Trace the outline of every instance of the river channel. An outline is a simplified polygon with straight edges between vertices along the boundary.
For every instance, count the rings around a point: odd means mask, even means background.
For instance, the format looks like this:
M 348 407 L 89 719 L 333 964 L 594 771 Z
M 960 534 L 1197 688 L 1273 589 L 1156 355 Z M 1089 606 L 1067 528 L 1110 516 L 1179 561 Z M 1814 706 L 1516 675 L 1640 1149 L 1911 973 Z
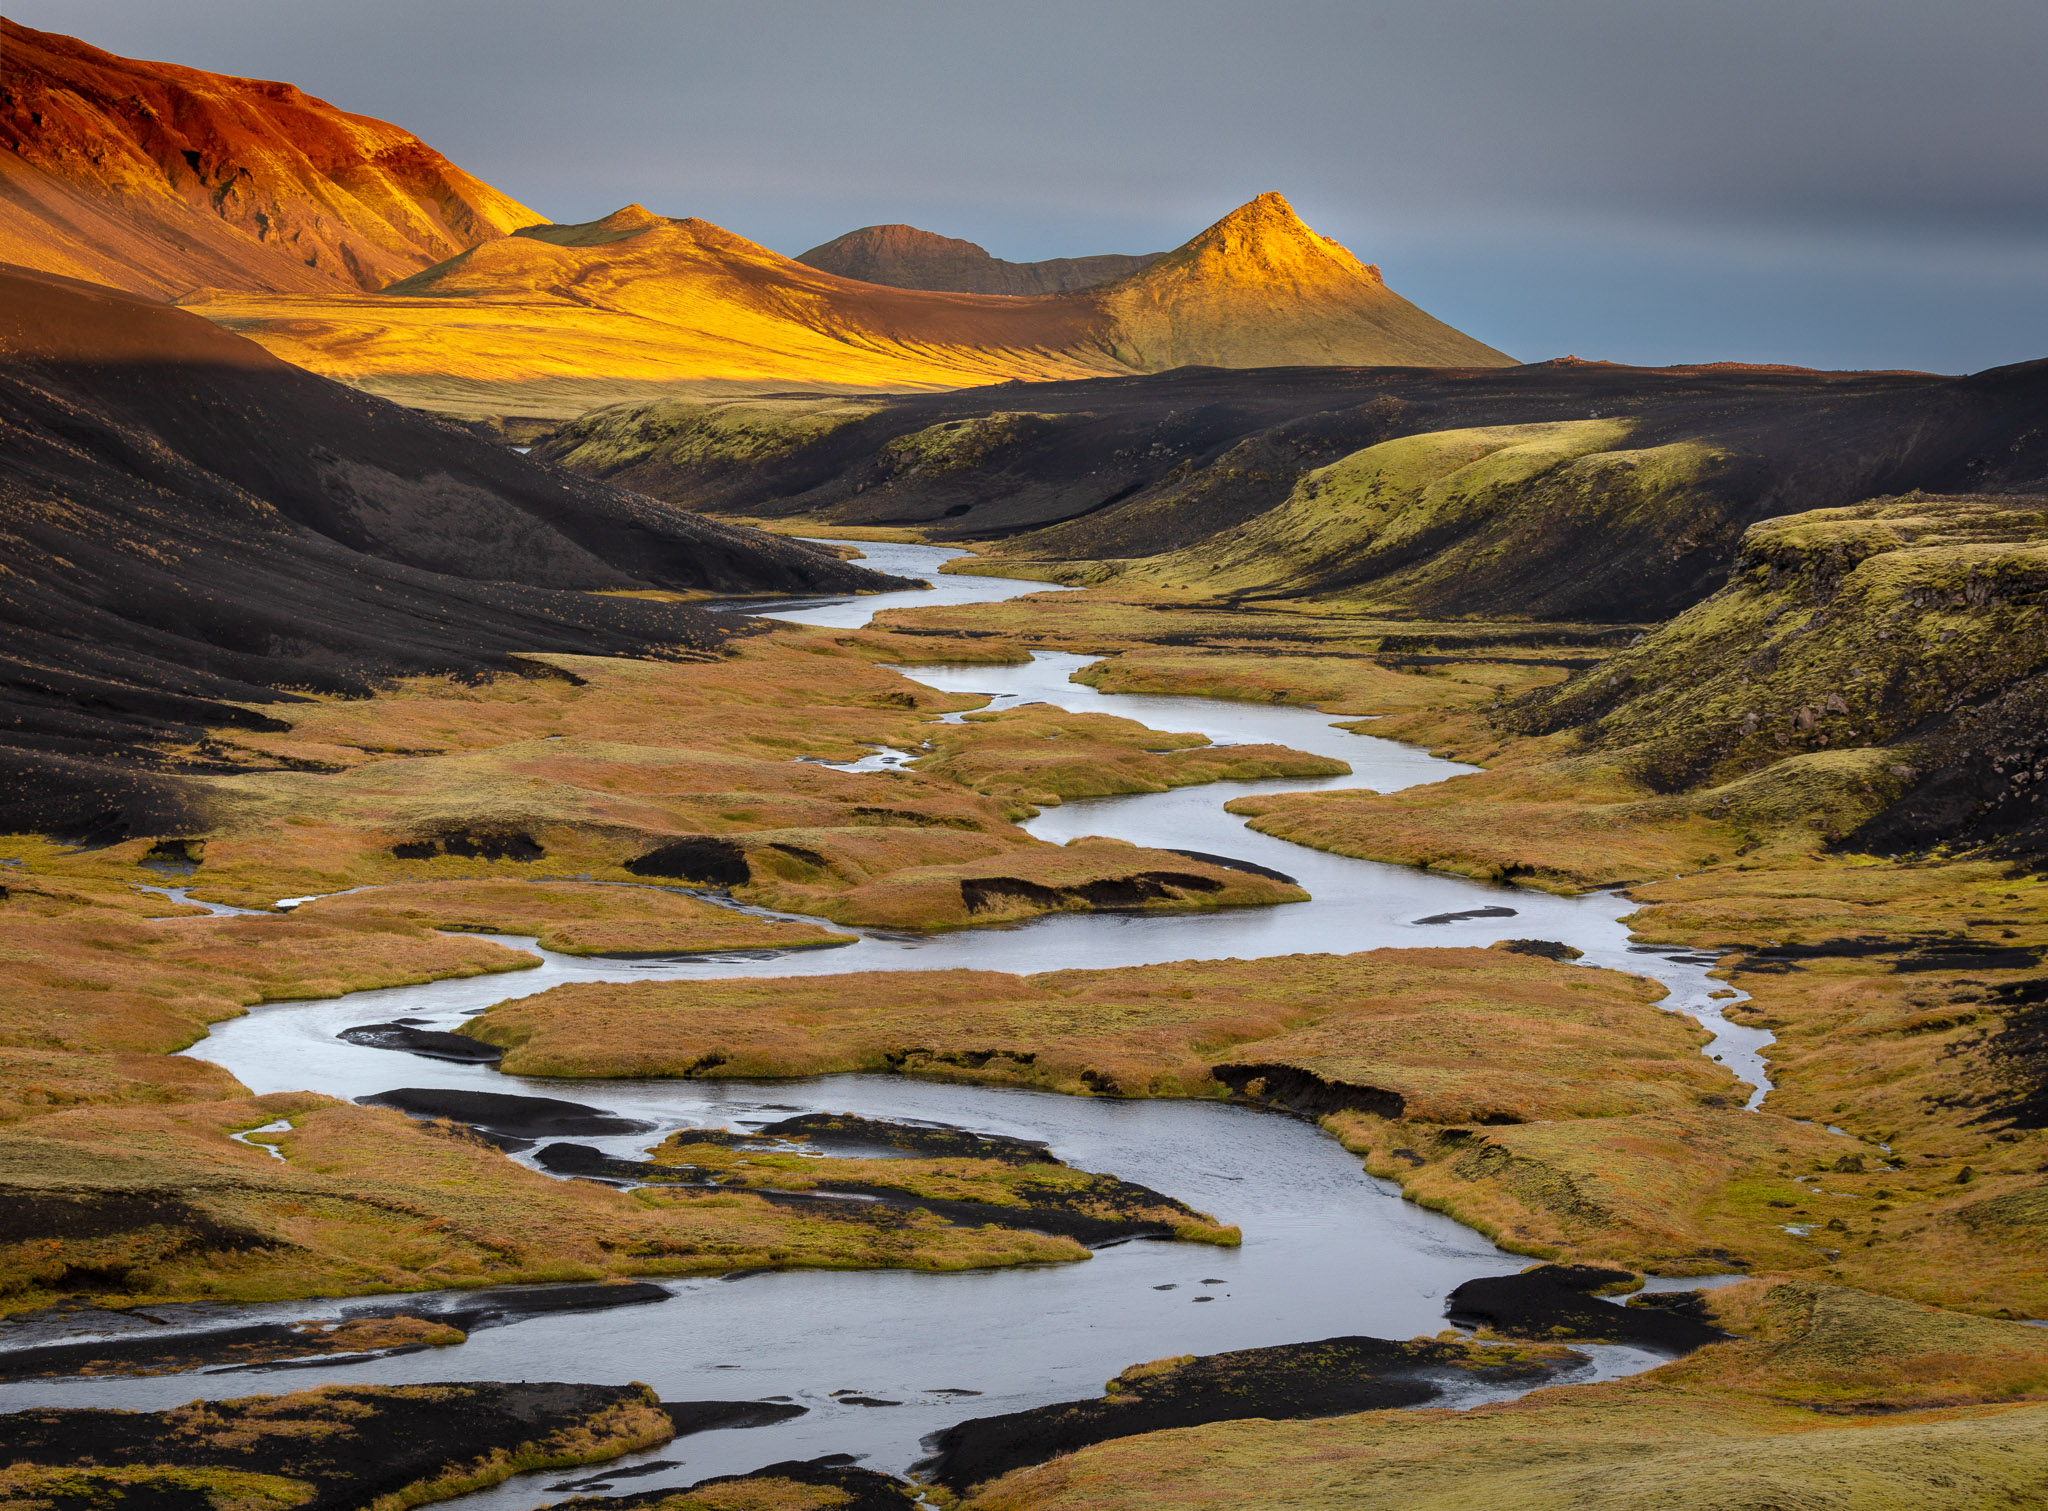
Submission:
M 647 1382 L 666 1400 L 790 1398 L 810 1409 L 783 1425 L 697 1434 L 612 1467 L 673 1460 L 673 1467 L 619 1481 L 620 1493 L 678 1485 L 783 1459 L 850 1453 L 872 1468 L 901 1472 L 920 1456 L 920 1439 L 961 1419 L 1098 1394 L 1104 1381 L 1134 1361 L 1360 1333 L 1400 1339 L 1441 1329 L 1445 1294 L 1463 1280 L 1527 1266 L 1460 1224 L 1407 1203 L 1309 1122 L 1221 1104 L 1076 1098 L 861 1075 L 775 1083 L 537 1080 L 345 1043 L 340 1029 L 403 1017 L 446 1029 L 488 1006 L 571 981 L 764 977 L 960 967 L 1011 972 L 1541 938 L 1582 949 L 1585 964 L 1649 974 L 1671 989 L 1662 1006 L 1698 1018 L 1716 1037 L 1707 1050 L 1764 1094 L 1763 1034 L 1720 1018 L 1708 957 L 1633 945 L 1621 920 L 1635 905 L 1612 893 L 1568 898 L 1325 854 L 1254 833 L 1221 805 L 1246 793 L 1351 786 L 1390 791 L 1470 771 L 1410 746 L 1344 731 L 1317 711 L 1203 698 L 1103 694 L 1067 679 L 1091 657 L 1040 653 L 1025 667 L 916 667 L 905 674 L 946 691 L 987 694 L 996 708 L 1036 701 L 1119 714 L 1164 730 L 1200 732 L 1220 744 L 1273 742 L 1349 761 L 1350 776 L 1216 784 L 1055 806 L 1024 826 L 1049 841 L 1094 834 L 1247 860 L 1298 878 L 1313 900 L 1279 907 L 1190 914 L 1062 914 L 1012 926 L 921 936 L 866 930 L 847 948 L 628 961 L 561 956 L 509 935 L 502 942 L 542 957 L 537 970 L 260 1007 L 215 1028 L 187 1053 L 223 1065 L 255 1093 L 312 1089 L 348 1099 L 400 1087 L 493 1089 L 567 1098 L 651 1121 L 656 1132 L 587 1141 L 632 1156 L 679 1127 L 759 1124 L 809 1110 L 938 1122 L 1046 1142 L 1066 1162 L 1148 1185 L 1243 1228 L 1241 1249 L 1140 1241 L 1101 1250 L 1083 1264 L 960 1274 L 802 1271 L 664 1283 L 668 1301 L 479 1330 L 462 1346 L 353 1363 L 0 1385 L 0 1412 L 39 1404 L 160 1408 L 194 1399 L 353 1384 L 473 1379 Z M 857 542 L 877 569 L 931 579 L 934 590 L 747 609 L 798 622 L 853 627 L 887 606 L 986 601 L 1046 590 L 1046 584 L 931 574 L 953 551 Z M 69 1338 L 146 1328 L 342 1316 L 356 1302 L 325 1301 L 267 1307 L 167 1308 L 153 1318 L 81 1316 Z M 523 1476 L 453 1503 L 467 1511 L 521 1511 L 568 1495 L 547 1487 L 591 1472 Z M 1597 1345 L 1584 1378 L 1636 1371 L 1657 1361 L 1636 1349 Z M 878 750 L 857 766 L 883 771 L 913 754 Z

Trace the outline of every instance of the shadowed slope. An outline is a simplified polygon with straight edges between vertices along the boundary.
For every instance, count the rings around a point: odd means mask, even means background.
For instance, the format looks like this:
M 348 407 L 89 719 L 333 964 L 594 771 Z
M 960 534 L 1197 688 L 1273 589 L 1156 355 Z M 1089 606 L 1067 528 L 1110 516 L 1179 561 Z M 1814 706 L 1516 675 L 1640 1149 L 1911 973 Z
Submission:
M 1162 254 L 1109 254 L 1018 263 L 996 258 L 974 242 L 942 236 L 900 223 L 860 228 L 798 255 L 797 262 L 847 278 L 899 288 L 1021 296 L 1069 292 L 1094 287 L 1123 277 L 1156 262 Z
M 702 613 L 669 604 L 559 590 L 839 591 L 892 582 L 801 544 L 722 525 L 634 494 L 545 468 L 440 423 L 292 369 L 194 316 L 129 295 L 17 270 L 0 270 L 0 522 L 8 569 L 0 579 L 0 823 L 9 829 L 118 827 L 144 789 L 173 804 L 170 787 L 107 767 L 153 746 L 199 742 L 203 725 L 264 726 L 271 721 L 243 705 L 276 700 L 282 687 L 352 693 L 393 672 L 485 671 L 519 650 L 615 653 L 716 645 L 724 633 Z M 187 763 L 208 766 L 203 742 Z
M 700 219 L 663 219 L 636 205 L 587 225 L 539 227 L 475 248 L 369 297 L 208 295 L 190 305 L 294 362 L 425 407 L 472 413 L 575 414 L 598 403 L 683 391 L 698 395 L 785 389 L 925 389 L 1110 375 L 1195 362 L 1231 366 L 1295 363 L 1507 365 L 1509 358 L 1444 326 L 1387 290 L 1376 272 L 1303 225 L 1277 195 L 1265 195 L 1161 260 L 1103 288 L 1025 298 L 896 288 L 844 278 L 780 255 Z
M 1331 611 L 1629 620 L 1666 616 L 1718 589 L 1751 523 L 1918 488 L 1947 493 L 2048 492 L 2048 446 L 2039 423 L 2048 363 L 2023 364 L 1963 378 L 1712 366 L 1646 369 L 1568 360 L 1501 370 L 1193 369 L 1140 377 L 853 401 L 784 394 L 743 402 L 618 406 L 564 424 L 538 447 L 551 461 L 714 512 L 805 520 L 824 535 L 841 526 L 919 526 L 936 538 L 998 541 L 974 570 L 1245 605 L 1314 603 Z
M 176 294 L 201 286 L 277 291 L 368 290 L 543 217 L 475 179 L 400 127 L 336 109 L 293 86 L 117 57 L 73 39 L 0 20 L 0 260 L 152 294 Z

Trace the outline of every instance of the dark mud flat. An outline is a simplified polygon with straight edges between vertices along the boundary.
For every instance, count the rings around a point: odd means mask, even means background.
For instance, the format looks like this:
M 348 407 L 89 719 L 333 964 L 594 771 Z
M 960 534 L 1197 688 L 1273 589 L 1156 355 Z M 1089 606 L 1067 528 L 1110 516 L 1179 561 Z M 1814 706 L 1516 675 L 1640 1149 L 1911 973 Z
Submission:
M 1059 1163 L 1042 1142 L 981 1133 L 950 1126 L 914 1124 L 865 1118 L 851 1113 L 830 1114 L 812 1113 L 783 1119 L 757 1129 L 758 1136 L 809 1143 L 826 1150 L 884 1148 L 932 1158 L 965 1158 L 994 1159 L 1017 1163 Z
M 335 1036 L 342 1041 L 360 1046 L 408 1052 L 428 1058 L 458 1063 L 495 1064 L 502 1058 L 503 1050 L 456 1033 L 414 1027 L 401 1022 L 362 1025 L 343 1030 Z
M 402 1088 L 357 1098 L 359 1104 L 392 1108 L 421 1119 L 443 1119 L 465 1123 L 502 1144 L 507 1140 L 537 1141 L 544 1138 L 608 1136 L 651 1132 L 655 1125 L 641 1120 L 620 1117 L 586 1105 L 551 1098 L 451 1089 Z
M 310 1365 L 341 1356 L 392 1357 L 461 1341 L 461 1337 L 430 1336 L 429 1328 L 454 1329 L 460 1336 L 537 1317 L 650 1304 L 671 1299 L 669 1291 L 649 1282 L 627 1284 L 508 1288 L 403 1302 L 349 1306 L 331 1331 L 303 1323 L 272 1323 L 208 1329 L 172 1330 L 137 1336 L 40 1345 L 0 1351 L 0 1382 L 65 1377 L 276 1367 L 280 1361 L 306 1360 Z M 405 1331 L 378 1326 L 398 1320 L 426 1324 L 408 1336 Z
M 1402 1342 L 1366 1337 L 1338 1338 L 1136 1365 L 1111 1382 L 1107 1396 L 962 1422 L 931 1439 L 934 1452 L 917 1471 L 957 1494 L 1010 1471 L 1100 1442 L 1157 1431 L 1244 1418 L 1297 1419 L 1420 1405 L 1444 1395 L 1444 1376 L 1455 1370 L 1490 1384 L 1538 1384 L 1585 1360 L 1565 1350 L 1478 1364 L 1465 1346 L 1429 1340 Z
M 554 1511 L 636 1511 L 717 1487 L 743 1487 L 759 1494 L 759 1505 L 774 1505 L 771 1495 L 776 1482 L 837 1491 L 845 1498 L 834 1504 L 834 1511 L 909 1511 L 922 1505 L 914 1486 L 886 1475 L 857 1467 L 848 1455 L 834 1455 L 811 1460 L 779 1462 L 745 1474 L 708 1478 L 681 1489 L 667 1488 L 614 1497 L 580 1498 L 556 1503 Z M 752 1500 L 734 1497 L 732 1505 L 756 1504 Z
M 1186 858 L 1213 865 L 1257 875 L 1288 885 L 1299 885 L 1296 878 L 1278 870 L 1255 862 L 1191 849 L 1172 849 L 1170 853 L 1179 854 Z
M 1697 1292 L 1667 1293 L 1621 1307 L 1600 1299 L 1594 1292 L 1635 1284 L 1632 1272 L 1587 1265 L 1542 1265 L 1514 1276 L 1488 1277 L 1465 1282 L 1451 1292 L 1446 1313 L 1454 1322 L 1487 1327 L 1497 1333 L 1518 1338 L 1621 1342 L 1682 1354 L 1730 1336 L 1704 1320 L 1704 1307 L 1696 1303 Z M 1676 1297 L 1696 1298 L 1692 1306 Z
M 1477 919 L 1519 916 L 1519 909 L 1501 906 L 1487 906 L 1473 909 L 1440 913 L 1415 919 L 1415 924 L 1433 926 Z
M 0 1455 L 23 1480 L 22 1466 L 44 1466 L 65 1473 L 53 1496 L 24 1487 L 31 1498 L 70 1508 L 196 1511 L 215 1502 L 203 1486 L 207 1472 L 270 1477 L 260 1504 L 303 1511 L 333 1511 L 364 1506 L 492 1456 L 546 1458 L 580 1442 L 588 1453 L 592 1436 L 613 1436 L 621 1453 L 638 1444 L 615 1437 L 621 1416 L 656 1417 L 659 1405 L 645 1386 L 479 1382 L 409 1387 L 334 1387 L 292 1395 L 203 1402 L 156 1413 L 38 1408 L 0 1417 Z M 250 1494 L 246 1482 L 218 1487 L 229 1501 Z

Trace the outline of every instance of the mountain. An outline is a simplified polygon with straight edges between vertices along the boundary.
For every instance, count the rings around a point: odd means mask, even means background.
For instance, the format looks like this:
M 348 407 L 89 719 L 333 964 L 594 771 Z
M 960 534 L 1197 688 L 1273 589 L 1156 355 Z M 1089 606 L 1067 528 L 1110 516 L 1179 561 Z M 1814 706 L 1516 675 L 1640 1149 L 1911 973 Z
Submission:
M 660 654 L 715 647 L 731 630 L 699 609 L 617 593 L 668 590 L 843 592 L 895 583 L 800 543 L 725 524 L 536 463 L 448 424 L 293 369 L 198 317 L 133 295 L 26 270 L 0 268 L 0 534 L 8 545 L 0 585 L 0 832 L 107 833 L 180 802 L 174 769 L 215 769 L 202 738 L 206 726 L 271 727 L 259 705 L 309 694 L 362 694 L 389 675 L 441 672 L 472 676 L 515 670 L 517 653 Z
M 863 227 L 798 255 L 798 262 L 848 279 L 900 288 L 1020 296 L 1068 292 L 1102 285 L 1135 272 L 1158 260 L 1162 254 L 1127 255 L 1111 254 L 1020 263 L 994 258 L 981 245 L 900 224 Z
M 1918 373 L 1839 373 L 1723 366 L 1647 369 L 1565 360 L 1503 369 L 1192 368 L 1140 377 L 857 399 L 799 395 L 609 408 L 561 425 L 535 449 L 554 463 L 715 513 L 812 520 L 821 534 L 846 525 L 918 526 L 938 538 L 988 541 L 984 564 L 1021 575 L 1196 594 L 1243 604 L 1319 601 L 1345 611 L 1446 616 L 1505 614 L 1600 620 L 1663 618 L 1717 588 L 1752 522 L 1919 488 L 1951 494 L 2048 492 L 2047 361 L 1960 378 Z
M 306 293 L 372 290 L 543 217 L 466 173 L 410 133 L 379 120 L 344 112 L 285 83 L 244 79 L 168 64 L 119 58 L 77 40 L 0 22 L 0 260 L 152 295 L 177 295 L 199 287 Z
M 1071 293 L 1019 297 L 904 289 L 851 280 L 770 251 L 704 220 L 664 218 L 634 205 L 587 225 L 538 227 L 483 244 L 369 296 L 206 294 L 182 302 L 301 365 L 420 406 L 470 414 L 571 415 L 609 401 L 786 390 L 896 391 L 1129 374 L 1182 365 L 1504 366 L 1511 359 L 1437 321 L 1386 288 L 1377 271 L 1305 226 L 1278 195 L 1264 195 L 1158 261 L 1108 285 Z
M 1295 365 L 1477 367 L 1512 365 L 1513 359 L 1438 321 L 1386 287 L 1378 266 L 1362 263 L 1342 245 L 1311 230 L 1280 195 L 1268 191 L 1139 272 L 1096 291 L 1112 331 L 1111 351 L 1128 366 L 1147 373 L 1191 364 L 1239 368 Z

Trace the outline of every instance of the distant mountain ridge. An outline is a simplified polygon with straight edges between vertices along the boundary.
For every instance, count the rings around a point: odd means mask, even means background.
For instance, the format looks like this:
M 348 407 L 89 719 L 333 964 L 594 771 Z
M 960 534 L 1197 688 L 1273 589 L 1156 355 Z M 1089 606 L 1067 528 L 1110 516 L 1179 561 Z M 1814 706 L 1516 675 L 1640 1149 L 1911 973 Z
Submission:
M 1166 255 L 1002 263 L 977 246 L 903 226 L 869 227 L 806 255 L 861 274 L 857 277 L 784 256 L 710 223 L 629 206 L 597 221 L 561 227 L 470 176 L 402 128 L 337 109 L 291 86 L 118 57 L 72 39 L 5 23 L 0 57 L 0 261 L 175 301 L 255 340 L 283 359 L 402 402 L 458 414 L 557 417 L 620 401 L 788 390 L 895 392 L 1121 375 L 1186 365 L 1502 367 L 1513 359 L 1431 317 L 1386 287 L 1377 270 L 1304 224 L 1280 195 L 1265 193 Z
M 938 235 L 903 223 L 863 227 L 808 250 L 794 260 L 849 279 L 905 289 L 1025 296 L 1078 291 L 1113 281 L 1155 263 L 1163 254 L 1106 254 L 1018 263 L 996 258 L 975 242 Z
M 201 287 L 277 292 L 367 292 L 544 217 L 477 179 L 400 127 L 337 109 L 289 84 L 233 77 L 170 64 L 125 59 L 64 36 L 32 30 L 0 17 L 0 261 L 152 295 L 173 297 Z
M 367 297 L 207 295 L 186 303 L 298 364 L 420 406 L 463 412 L 567 416 L 607 402 L 780 390 L 899 391 L 1121 375 L 1187 365 L 1501 367 L 1514 359 L 1437 320 L 1387 288 L 1378 270 L 1304 224 L 1279 194 L 1267 194 L 1236 210 L 1179 248 L 1108 284 L 1073 292 L 1022 297 L 907 289 L 845 278 L 784 256 L 702 219 L 663 217 L 635 204 L 589 224 L 535 226 L 471 249 Z

